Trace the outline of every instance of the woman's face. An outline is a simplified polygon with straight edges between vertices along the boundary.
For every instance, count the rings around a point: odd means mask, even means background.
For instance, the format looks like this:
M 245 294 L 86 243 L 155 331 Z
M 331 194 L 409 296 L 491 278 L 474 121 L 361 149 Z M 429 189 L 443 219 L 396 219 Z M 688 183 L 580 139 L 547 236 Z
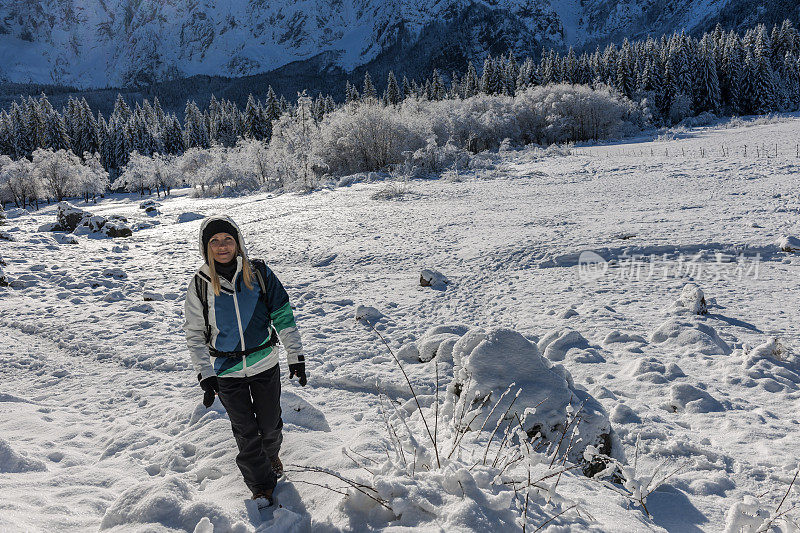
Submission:
M 212 237 L 209 241 L 209 246 L 213 253 L 214 259 L 220 263 L 224 264 L 230 262 L 236 256 L 236 242 L 232 235 L 228 233 L 221 232 L 212 236 Z

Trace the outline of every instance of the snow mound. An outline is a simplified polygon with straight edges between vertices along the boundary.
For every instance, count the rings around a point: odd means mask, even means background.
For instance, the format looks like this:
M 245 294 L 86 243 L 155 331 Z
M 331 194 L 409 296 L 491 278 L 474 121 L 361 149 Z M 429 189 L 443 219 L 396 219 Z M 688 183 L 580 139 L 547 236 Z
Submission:
M 30 214 L 26 209 L 20 208 L 11 208 L 6 210 L 5 210 L 4 214 L 6 219 L 11 219 L 29 215 Z
M 280 399 L 283 422 L 316 431 L 330 432 L 331 430 L 324 413 L 320 410 L 294 392 L 284 389 L 281 393 Z
M 194 212 L 185 212 L 178 215 L 177 219 L 177 223 L 184 223 L 205 218 L 205 216 L 201 214 Z
M 380 505 L 373 499 L 351 488 L 340 504 L 340 509 L 348 516 L 365 518 L 375 527 L 380 528 L 379 524 L 389 522 L 398 530 L 453 531 L 515 531 L 519 529 L 516 523 L 520 513 L 512 507 L 515 492 L 506 485 L 491 483 L 500 470 L 479 464 L 470 470 L 468 465 L 455 461 L 440 469 L 426 470 L 420 466 L 413 477 L 401 466 L 385 460 L 382 465 L 373 471 L 372 479 L 367 481 L 375 490 L 375 496 L 384 501 L 389 509 Z M 544 504 L 531 498 L 531 513 L 535 506 Z M 437 527 L 430 527 L 432 519 Z M 363 527 L 357 530 L 365 530 L 374 528 Z
M 682 315 L 686 314 L 693 315 L 704 315 L 708 313 L 708 306 L 703 291 L 696 285 L 692 283 L 687 283 L 683 288 L 680 296 L 667 310 L 667 314 Z
M 423 269 L 420 274 L 420 286 L 425 287 L 430 287 L 436 290 L 445 290 L 447 285 L 450 283 L 449 279 L 436 269 Z
M 610 418 L 611 422 L 618 424 L 639 424 L 642 420 L 630 407 L 621 403 L 615 406 Z
M 674 412 L 683 411 L 690 413 L 702 413 L 717 412 L 725 410 L 724 406 L 707 392 L 691 385 L 687 383 L 678 383 L 672 385 L 670 390 L 671 394 L 671 400 L 670 407 Z
M 792 236 L 782 236 L 777 242 L 777 244 L 780 248 L 783 251 L 792 253 L 796 253 L 800 252 L 800 238 Z
M 166 299 L 162 293 L 151 290 L 144 290 L 142 294 L 143 294 L 143 301 L 163 301 Z
M 603 341 L 603 345 L 607 346 L 615 344 L 621 344 L 634 343 L 647 344 L 647 340 L 643 336 L 625 332 L 621 332 L 617 330 L 613 330 L 607 334 Z
M 468 330 L 467 326 L 455 325 L 447 325 L 430 328 L 417 342 L 416 346 L 418 353 L 418 359 L 422 362 L 428 362 L 434 359 L 441 362 L 453 362 L 453 348 L 461 336 L 465 334 Z
M 160 203 L 154 200 L 150 199 L 151 200 L 146 200 L 140 203 L 139 208 L 144 210 L 145 213 L 149 216 L 155 216 L 160 214 L 158 207 L 162 207 Z
M 9 285 L 9 280 L 6 275 L 1 266 L 0 268 L 0 287 L 5 287 Z
M 648 382 L 656 384 L 663 384 L 680 377 L 685 377 L 684 373 L 676 363 L 670 363 L 665 365 L 654 357 L 646 357 L 633 362 L 628 373 L 639 381 Z
M 577 362 L 585 363 L 602 362 L 604 359 L 595 348 L 591 347 L 587 339 L 582 336 L 579 332 L 571 329 L 565 329 L 561 330 L 554 330 L 545 335 L 538 343 L 538 349 L 542 352 L 545 357 L 551 361 L 562 361 L 566 359 L 568 355 L 570 360 Z
M 743 363 L 744 375 L 750 379 L 744 382 L 745 386 L 753 386 L 758 385 L 768 392 L 797 391 L 800 387 L 800 361 L 779 339 L 773 338 L 763 343 L 746 353 Z
M 660 344 L 670 347 L 684 354 L 695 352 L 710 355 L 729 355 L 732 350 L 728 344 L 718 336 L 714 328 L 695 319 L 685 318 L 670 318 L 657 328 L 651 335 L 651 343 Z
M 78 240 L 74 235 L 68 234 L 55 234 L 54 237 L 55 241 L 61 244 L 78 244 Z
M 452 404 L 453 425 L 468 425 L 469 429 L 492 428 L 504 422 L 518 424 L 517 416 L 529 438 L 539 434 L 544 442 L 558 442 L 564 431 L 573 431 L 567 428 L 569 418 L 577 416 L 581 421 L 574 426 L 574 444 L 568 456 L 569 460 L 578 463 L 582 461 L 584 449 L 589 445 L 596 446 L 603 454 L 611 456 L 619 451 L 612 449 L 612 430 L 608 416 L 601 404 L 582 389 L 575 387 L 570 373 L 561 365 L 554 366 L 540 354 L 538 347 L 518 332 L 507 329 L 472 329 L 461 338 L 454 349 L 460 353 L 452 384 L 448 387 L 448 399 Z M 472 419 L 461 420 L 458 414 L 471 408 L 478 409 Z M 501 400 L 501 396 L 508 388 L 510 392 Z
M 219 508 L 204 502 L 192 502 L 192 494 L 188 484 L 175 477 L 166 477 L 153 480 L 133 486 L 121 494 L 106 511 L 100 525 L 101 530 L 129 524 L 148 524 L 164 526 L 168 528 L 191 531 L 206 517 L 216 531 L 244 530 L 241 524 L 234 525 L 229 517 Z
M 399 349 L 396 355 L 400 361 L 411 362 L 420 362 L 420 353 L 417 347 L 416 343 L 412 342 L 404 345 Z
M 0 438 L 0 473 L 14 473 L 35 472 L 46 471 L 47 469 L 44 463 L 36 459 L 22 455 L 14 450 L 8 442 Z

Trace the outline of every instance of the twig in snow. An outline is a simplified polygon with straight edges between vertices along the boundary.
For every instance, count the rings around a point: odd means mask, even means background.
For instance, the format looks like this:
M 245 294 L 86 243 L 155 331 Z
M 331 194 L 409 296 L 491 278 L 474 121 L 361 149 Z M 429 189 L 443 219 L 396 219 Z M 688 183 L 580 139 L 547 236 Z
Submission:
M 427 432 L 434 446 L 435 453 L 438 467 L 441 468 L 438 450 L 435 439 L 431 433 L 427 420 L 424 415 L 423 411 L 413 387 L 408 376 L 399 360 L 384 337 L 376 330 L 372 324 L 367 321 L 364 321 L 378 336 L 384 343 L 400 369 L 407 383 L 416 403 Z
M 379 496 L 377 492 L 373 487 L 359 483 L 344 477 L 333 471 L 319 467 L 312 467 L 292 464 L 288 466 L 298 469 L 297 471 L 315 472 L 322 473 L 335 477 L 349 485 L 354 489 L 373 500 L 394 514 L 393 510 L 384 499 Z M 374 494 L 367 492 L 371 490 Z
M 549 519 L 540 525 L 537 529 L 532 532 L 535 533 L 543 529 L 545 525 L 546 525 L 560 516 L 572 509 L 576 507 L 578 504 L 576 503 L 560 512 Z
M 522 389 L 520 388 L 514 398 L 510 403 L 503 415 L 499 418 L 487 444 L 486 449 L 484 453 L 482 464 L 486 465 L 486 459 L 488 455 L 490 445 L 492 441 L 502 422 L 505 418 L 512 407 L 518 398 L 520 394 Z

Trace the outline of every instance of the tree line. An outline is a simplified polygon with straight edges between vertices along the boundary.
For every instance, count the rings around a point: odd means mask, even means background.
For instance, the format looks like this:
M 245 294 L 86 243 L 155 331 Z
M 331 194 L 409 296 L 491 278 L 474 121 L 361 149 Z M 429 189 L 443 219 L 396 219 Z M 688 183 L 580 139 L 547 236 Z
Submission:
M 531 56 L 519 61 L 511 54 L 485 58 L 480 73 L 471 62 L 464 73 L 452 72 L 447 81 L 437 69 L 423 82 L 403 78 L 399 81 L 391 71 L 380 92 L 367 72 L 360 88 L 347 81 L 345 102 L 337 104 L 331 96 L 303 97 L 310 118 L 316 123 L 343 106 L 364 100 L 395 107 L 410 98 L 420 101 L 464 100 L 477 96 L 514 96 L 530 88 L 552 84 L 585 85 L 596 89 L 609 87 L 645 110 L 654 125 L 668 125 L 704 112 L 729 115 L 792 111 L 800 107 L 800 34 L 788 20 L 770 30 L 761 24 L 742 34 L 718 28 L 697 38 L 681 33 L 633 42 L 627 40 L 578 55 L 573 48 L 562 54 L 551 49 L 535 61 Z M 270 142 L 276 122 L 287 112 L 294 114 L 296 105 L 276 96 L 271 86 L 264 101 L 250 97 L 243 111 L 234 102 L 212 98 L 204 111 L 193 101 L 187 101 L 181 121 L 174 113 L 164 113 L 158 100 L 136 103 L 133 109 L 119 95 L 108 118 L 93 112 L 85 99 L 70 98 L 61 110 L 54 109 L 45 95 L 14 101 L 7 110 L 0 111 L 0 153 L 14 160 L 25 159 L 32 161 L 37 150 L 72 152 L 85 161 L 89 157 L 110 174 L 112 184 L 128 165 L 132 154 L 178 156 L 192 148 L 207 149 L 213 146 L 234 147 L 239 139 Z M 47 159 L 40 151 L 39 160 Z

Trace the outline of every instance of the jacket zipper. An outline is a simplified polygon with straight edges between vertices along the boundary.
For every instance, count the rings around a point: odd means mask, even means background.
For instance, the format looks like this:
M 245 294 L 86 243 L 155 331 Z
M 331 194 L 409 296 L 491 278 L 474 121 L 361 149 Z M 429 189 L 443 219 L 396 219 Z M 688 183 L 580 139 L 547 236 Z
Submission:
M 234 303 L 237 320 L 240 336 L 241 349 L 242 351 L 246 350 L 241 320 L 238 302 L 236 286 L 236 282 L 238 275 L 238 270 L 234 277 L 232 282 L 233 288 L 233 293 Z M 243 357 L 243 370 L 246 370 L 247 366 L 247 357 L 245 354 Z

